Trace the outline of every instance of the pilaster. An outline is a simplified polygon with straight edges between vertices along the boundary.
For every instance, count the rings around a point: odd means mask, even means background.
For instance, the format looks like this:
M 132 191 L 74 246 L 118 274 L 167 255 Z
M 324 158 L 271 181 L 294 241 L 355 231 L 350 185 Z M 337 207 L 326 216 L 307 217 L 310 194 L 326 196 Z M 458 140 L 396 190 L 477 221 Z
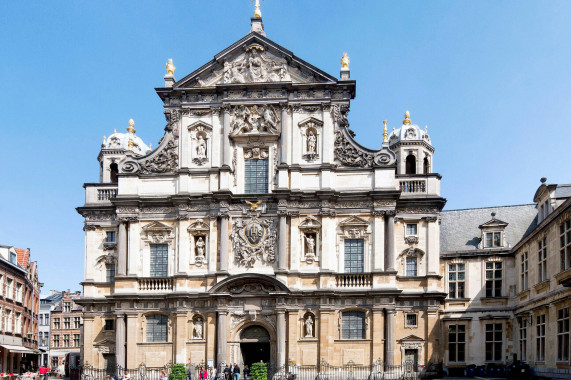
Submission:
M 125 356 L 125 334 L 126 330 L 125 325 L 125 317 L 122 313 L 121 315 L 117 315 L 116 320 L 116 340 L 115 338 L 116 345 L 115 349 L 116 355 L 116 364 L 125 367 L 126 363 Z

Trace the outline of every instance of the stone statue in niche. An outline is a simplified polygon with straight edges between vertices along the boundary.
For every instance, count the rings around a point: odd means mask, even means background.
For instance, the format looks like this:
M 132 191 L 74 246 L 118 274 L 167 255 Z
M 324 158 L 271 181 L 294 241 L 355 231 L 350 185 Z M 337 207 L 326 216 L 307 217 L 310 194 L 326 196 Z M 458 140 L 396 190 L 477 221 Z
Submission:
M 305 337 L 313 337 L 313 326 L 314 322 L 311 315 L 308 315 L 304 322 L 305 326 Z
M 198 158 L 206 158 L 207 148 L 206 141 L 202 135 L 200 135 L 198 136 L 196 152 Z
M 315 241 L 314 237 L 310 234 L 306 234 L 305 236 L 306 242 L 306 254 L 309 254 L 314 255 L 315 253 Z
M 198 317 L 195 322 L 194 325 L 194 338 L 197 339 L 203 339 L 203 321 L 201 317 Z
M 204 258 L 205 250 L 205 244 L 204 240 L 202 236 L 200 236 L 197 240 L 196 244 L 195 245 L 196 251 L 195 249 L 196 257 L 196 258 L 200 258 L 198 257 Z
M 309 130 L 307 138 L 307 153 L 312 154 L 318 153 L 317 152 L 317 141 L 315 133 L 313 130 Z

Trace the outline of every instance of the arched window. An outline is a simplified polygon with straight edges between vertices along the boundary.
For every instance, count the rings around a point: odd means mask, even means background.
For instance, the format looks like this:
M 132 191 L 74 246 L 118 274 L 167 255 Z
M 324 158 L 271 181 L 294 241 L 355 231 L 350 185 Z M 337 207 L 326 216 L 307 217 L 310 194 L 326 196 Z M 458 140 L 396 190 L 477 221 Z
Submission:
M 159 314 L 154 314 L 146 317 L 146 332 L 147 342 L 167 342 L 168 338 L 168 333 L 167 326 L 168 328 L 167 316 Z
M 416 159 L 414 155 L 413 154 L 409 154 L 406 158 L 406 174 L 416 174 Z
M 342 313 L 342 324 L 341 328 L 342 332 L 342 339 L 365 339 L 365 325 L 366 327 L 365 318 L 365 313 L 360 311 L 348 311 Z
M 117 183 L 118 181 L 117 174 L 118 176 L 118 165 L 115 163 L 111 163 L 109 169 L 110 167 L 110 177 L 111 183 Z
M 423 168 L 424 174 L 426 174 L 430 173 L 430 165 L 428 157 L 425 157 L 424 160 Z

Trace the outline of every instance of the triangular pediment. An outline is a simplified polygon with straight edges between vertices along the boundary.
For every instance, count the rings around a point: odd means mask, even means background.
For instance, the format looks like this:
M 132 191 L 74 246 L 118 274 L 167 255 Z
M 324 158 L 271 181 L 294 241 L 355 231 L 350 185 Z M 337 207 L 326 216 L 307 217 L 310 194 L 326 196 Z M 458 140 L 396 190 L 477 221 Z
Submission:
M 151 231 L 171 231 L 172 227 L 166 224 L 156 221 L 155 221 L 148 224 L 143 227 L 143 230 L 148 232 Z
M 500 228 L 504 228 L 509 224 L 506 222 L 502 221 L 498 219 L 493 219 L 479 226 L 480 229 L 489 228 L 496 228 L 494 227 Z
M 252 32 L 214 56 L 214 59 L 174 84 L 175 89 L 203 87 L 213 87 L 219 85 L 268 83 L 336 83 L 337 79 L 293 55 L 293 53 L 258 33 Z
M 412 334 L 398 340 L 399 343 L 410 342 L 424 342 L 424 339 L 415 335 Z
M 355 216 L 351 216 L 351 217 L 345 219 L 339 224 L 342 226 L 367 226 L 368 222 L 365 220 L 359 217 Z

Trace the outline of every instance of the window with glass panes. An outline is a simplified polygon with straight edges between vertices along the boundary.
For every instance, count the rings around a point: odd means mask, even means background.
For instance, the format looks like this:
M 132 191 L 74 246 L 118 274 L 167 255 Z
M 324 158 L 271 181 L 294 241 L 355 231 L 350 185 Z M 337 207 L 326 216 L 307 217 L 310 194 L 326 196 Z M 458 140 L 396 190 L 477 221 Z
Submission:
M 448 268 L 449 280 L 448 282 L 449 286 L 449 298 L 464 298 L 465 296 L 464 292 L 465 282 L 465 264 L 449 264 Z
M 546 281 L 547 277 L 547 264 L 546 260 L 547 256 L 546 243 L 546 237 L 538 242 L 538 282 Z
M 348 273 L 362 273 L 364 270 L 364 239 L 344 239 L 344 271 Z
M 80 324 L 81 320 L 80 317 L 74 317 L 74 329 L 78 329 L 80 328 Z
M 502 281 L 502 262 L 486 262 L 486 297 L 501 297 Z
M 106 281 L 109 282 L 114 282 L 115 274 L 115 264 L 107 264 L 106 269 Z
M 68 334 L 64 334 L 63 337 L 63 346 L 65 347 L 69 347 L 70 345 L 70 335 Z
M 543 314 L 536 317 L 536 361 L 544 361 L 545 357 L 545 345 L 546 323 L 546 316 L 547 315 Z
M 500 247 L 502 246 L 501 241 L 501 232 L 491 232 L 485 234 L 485 247 L 487 248 L 496 247 Z
M 80 335 L 78 334 L 74 334 L 73 337 L 73 346 L 75 347 L 79 347 L 80 345 Z
M 486 331 L 485 333 L 486 361 L 500 361 L 502 358 L 502 323 L 494 323 L 485 325 Z
M 66 329 L 70 329 L 71 328 L 70 321 L 70 317 L 64 317 L 64 321 L 63 325 L 64 327 L 62 328 Z
M 60 318 L 54 318 L 53 321 L 53 328 L 56 329 L 60 329 Z
M 406 326 L 410 327 L 414 327 L 417 326 L 417 314 L 406 314 Z
M 407 257 L 406 260 L 406 276 L 413 276 L 411 277 L 417 276 L 417 258 L 415 257 Z
M 365 339 L 365 313 L 357 311 L 350 311 L 342 313 L 342 339 Z
M 521 256 L 520 270 L 521 274 L 520 273 L 521 279 L 520 277 L 521 285 L 521 291 L 528 289 L 528 252 L 524 252 Z
M 449 362 L 465 362 L 465 325 L 450 325 L 448 329 L 448 340 Z
M 168 338 L 167 331 L 167 316 L 156 314 L 158 315 L 151 315 L 147 317 L 147 322 L 146 326 L 147 330 L 146 329 L 147 342 L 166 342 Z
M 523 318 L 520 319 L 519 336 L 520 360 L 526 361 L 527 351 L 527 322 L 528 321 Z
M 60 347 L 60 336 L 58 335 L 52 335 L 52 341 L 53 339 L 52 347 Z
M 557 361 L 569 361 L 569 340 L 570 336 L 569 313 L 569 308 L 566 308 L 558 310 L 557 331 Z
M 268 193 L 268 159 L 250 159 L 245 161 L 245 193 Z
M 406 224 L 406 235 L 411 235 L 416 236 L 417 234 L 417 224 Z
M 571 268 L 571 219 L 570 219 L 560 225 L 560 251 L 561 267 L 561 271 Z
M 64 312 L 71 312 L 71 302 L 64 302 Z
M 106 234 L 106 242 L 107 242 L 111 243 L 116 241 L 116 235 L 115 231 L 107 231 Z
M 166 277 L 168 274 L 168 244 L 153 244 L 149 247 L 151 248 L 150 261 L 150 277 Z

